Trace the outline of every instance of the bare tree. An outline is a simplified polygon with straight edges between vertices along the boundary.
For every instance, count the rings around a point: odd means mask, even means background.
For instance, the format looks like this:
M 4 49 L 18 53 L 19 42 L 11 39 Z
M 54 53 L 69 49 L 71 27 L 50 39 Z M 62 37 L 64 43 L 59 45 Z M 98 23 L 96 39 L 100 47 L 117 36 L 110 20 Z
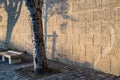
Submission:
M 46 56 L 45 50 L 47 53 L 47 49 L 46 51 L 45 49 L 47 45 L 47 22 L 49 18 L 55 14 L 58 14 L 62 13 L 60 14 L 64 17 L 63 18 L 72 20 L 72 18 L 70 16 L 66 15 L 67 5 L 67 0 L 27 0 L 27 6 L 30 17 L 30 21 L 32 30 L 33 37 L 34 51 L 34 58 L 33 56 L 34 62 L 34 70 L 38 73 L 39 73 L 44 69 L 48 69 L 47 61 Z M 42 21 L 42 8 L 44 11 L 44 16 L 43 14 L 44 24 Z M 43 29 L 43 23 L 44 25 L 44 32 Z M 43 31 L 45 36 L 44 38 L 43 33 Z M 43 6 L 43 2 L 44 4 L 44 9 Z
M 30 17 L 30 21 L 32 30 L 33 39 L 34 51 L 33 55 L 34 63 L 34 68 L 35 72 L 39 74 L 40 73 L 44 70 L 42 69 L 48 69 L 47 61 L 46 57 L 44 44 L 43 31 L 42 16 L 42 10 L 43 4 L 43 0 L 27 0 L 27 6 Z

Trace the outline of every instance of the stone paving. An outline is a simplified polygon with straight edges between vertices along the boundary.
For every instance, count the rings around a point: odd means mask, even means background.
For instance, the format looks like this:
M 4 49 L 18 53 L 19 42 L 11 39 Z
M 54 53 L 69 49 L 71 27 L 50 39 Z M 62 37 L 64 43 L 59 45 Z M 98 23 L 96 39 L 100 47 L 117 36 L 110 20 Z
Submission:
M 39 79 L 37 80 L 120 80 L 120 77 L 117 77 L 103 73 L 95 71 L 91 69 L 84 69 L 86 68 L 82 69 L 83 68 L 79 69 L 81 68 L 74 70 L 63 73 L 56 74 L 54 75 Z M 30 63 L 19 64 L 9 65 L 7 62 L 3 63 L 0 59 L 0 80 L 34 80 L 23 76 L 18 73 L 15 72 L 15 70 L 25 67 L 31 66 L 34 64 Z
M 26 64 L 19 64 L 9 65 L 8 62 L 3 63 L 0 59 L 0 80 L 30 80 L 30 79 L 20 75 L 19 74 L 15 72 L 15 70 L 20 68 L 29 66 L 34 65 L 32 63 Z
M 120 80 L 120 78 L 119 77 L 111 76 L 100 74 L 94 75 L 92 72 L 88 71 L 87 70 L 87 75 L 85 72 L 77 70 L 78 71 L 74 71 L 67 73 L 60 74 L 58 75 L 54 75 L 46 78 L 40 79 L 38 80 Z

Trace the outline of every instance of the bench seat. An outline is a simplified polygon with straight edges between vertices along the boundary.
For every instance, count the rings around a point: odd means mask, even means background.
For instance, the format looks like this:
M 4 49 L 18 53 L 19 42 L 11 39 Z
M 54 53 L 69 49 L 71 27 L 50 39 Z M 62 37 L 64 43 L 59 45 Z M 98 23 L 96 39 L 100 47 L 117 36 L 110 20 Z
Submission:
M 22 60 L 21 55 L 24 54 L 19 52 L 13 51 L 7 51 L 5 52 L 0 52 L 0 54 L 2 57 L 2 61 L 5 62 L 5 58 L 8 58 L 9 64 L 20 63 Z

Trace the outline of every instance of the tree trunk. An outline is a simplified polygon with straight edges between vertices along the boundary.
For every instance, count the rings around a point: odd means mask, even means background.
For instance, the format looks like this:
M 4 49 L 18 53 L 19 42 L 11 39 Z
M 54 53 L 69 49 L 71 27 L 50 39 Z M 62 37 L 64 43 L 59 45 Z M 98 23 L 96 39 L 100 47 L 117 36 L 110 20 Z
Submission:
M 32 51 L 34 51 L 33 55 L 34 63 L 34 68 L 35 72 L 39 74 L 40 73 L 42 73 L 40 72 L 44 70 L 42 69 L 48 69 L 48 67 L 46 57 L 44 44 L 43 29 L 42 18 L 42 14 L 43 0 L 27 0 L 27 6 L 30 17 L 31 26 L 32 30 L 33 40 L 34 50 Z

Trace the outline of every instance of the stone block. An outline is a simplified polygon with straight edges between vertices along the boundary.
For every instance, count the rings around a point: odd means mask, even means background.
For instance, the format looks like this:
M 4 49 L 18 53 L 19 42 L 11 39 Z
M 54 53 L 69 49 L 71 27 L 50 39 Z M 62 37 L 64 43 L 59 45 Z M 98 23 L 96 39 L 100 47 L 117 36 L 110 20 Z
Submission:
M 56 42 L 59 43 L 66 44 L 67 42 L 67 35 L 58 35 L 57 39 L 56 37 Z
M 101 38 L 101 34 L 94 34 L 94 46 L 101 46 L 102 45 Z
M 120 57 L 116 59 L 116 57 L 114 58 L 112 58 L 111 63 L 111 72 L 109 73 L 114 74 L 118 76 L 119 76 L 120 70 L 119 72 L 120 66 L 119 61 L 120 63 Z
M 94 21 L 94 17 L 93 10 L 88 10 L 87 12 L 86 10 L 86 15 L 85 16 L 86 22 L 93 22 Z
M 86 44 L 86 38 L 85 33 L 82 33 L 80 36 L 80 40 L 79 38 L 80 42 L 80 45 L 84 47 Z
M 103 0 L 94 0 L 94 2 L 95 8 L 93 9 L 101 9 L 102 7 L 102 2 L 101 1 Z
M 107 8 L 103 9 L 99 9 L 94 11 L 94 20 L 97 21 L 103 20 L 104 21 L 109 21 L 110 19 L 110 9 L 105 9 Z
M 118 21 L 120 21 L 120 7 L 116 7 L 118 8 L 112 8 L 111 11 L 111 20 Z
M 110 73 L 110 60 L 106 59 L 100 59 L 100 61 L 98 61 L 97 66 L 96 64 L 95 69 L 106 72 L 106 73 Z
M 115 35 L 116 34 L 120 34 L 120 21 L 116 21 L 112 27 L 113 27 Z
M 85 8 L 87 9 L 91 9 L 95 8 L 96 3 L 95 5 L 96 1 L 94 0 L 85 0 L 86 2 L 85 1 L 86 5 Z
M 110 36 L 110 34 L 102 34 L 101 41 L 102 45 L 101 43 L 102 46 L 106 46 L 106 47 L 111 45 Z
M 110 23 L 106 21 L 101 23 L 102 31 L 101 30 L 102 34 L 112 34 L 113 32 L 112 24 L 111 26 Z
M 87 46 L 86 49 L 86 56 L 92 58 L 90 59 L 94 58 L 95 61 L 99 56 L 101 51 L 100 52 L 100 47 L 98 46 Z
M 105 7 L 109 8 L 113 7 L 117 7 L 120 6 L 120 1 L 118 0 L 103 0 L 102 3 L 102 7 L 104 8 Z
M 72 13 L 82 11 L 86 8 L 85 5 L 85 0 L 81 0 L 77 2 L 72 2 Z
M 86 15 L 85 17 L 86 13 L 85 11 L 78 13 L 78 20 L 81 22 L 86 22 Z
M 92 45 L 93 47 L 94 43 L 94 41 L 93 43 L 94 39 L 93 34 L 89 33 L 86 33 L 85 36 L 85 44 L 88 45 Z
M 86 30 L 85 32 L 86 24 L 87 23 L 81 22 L 79 23 L 78 32 L 80 35 L 85 34 Z

